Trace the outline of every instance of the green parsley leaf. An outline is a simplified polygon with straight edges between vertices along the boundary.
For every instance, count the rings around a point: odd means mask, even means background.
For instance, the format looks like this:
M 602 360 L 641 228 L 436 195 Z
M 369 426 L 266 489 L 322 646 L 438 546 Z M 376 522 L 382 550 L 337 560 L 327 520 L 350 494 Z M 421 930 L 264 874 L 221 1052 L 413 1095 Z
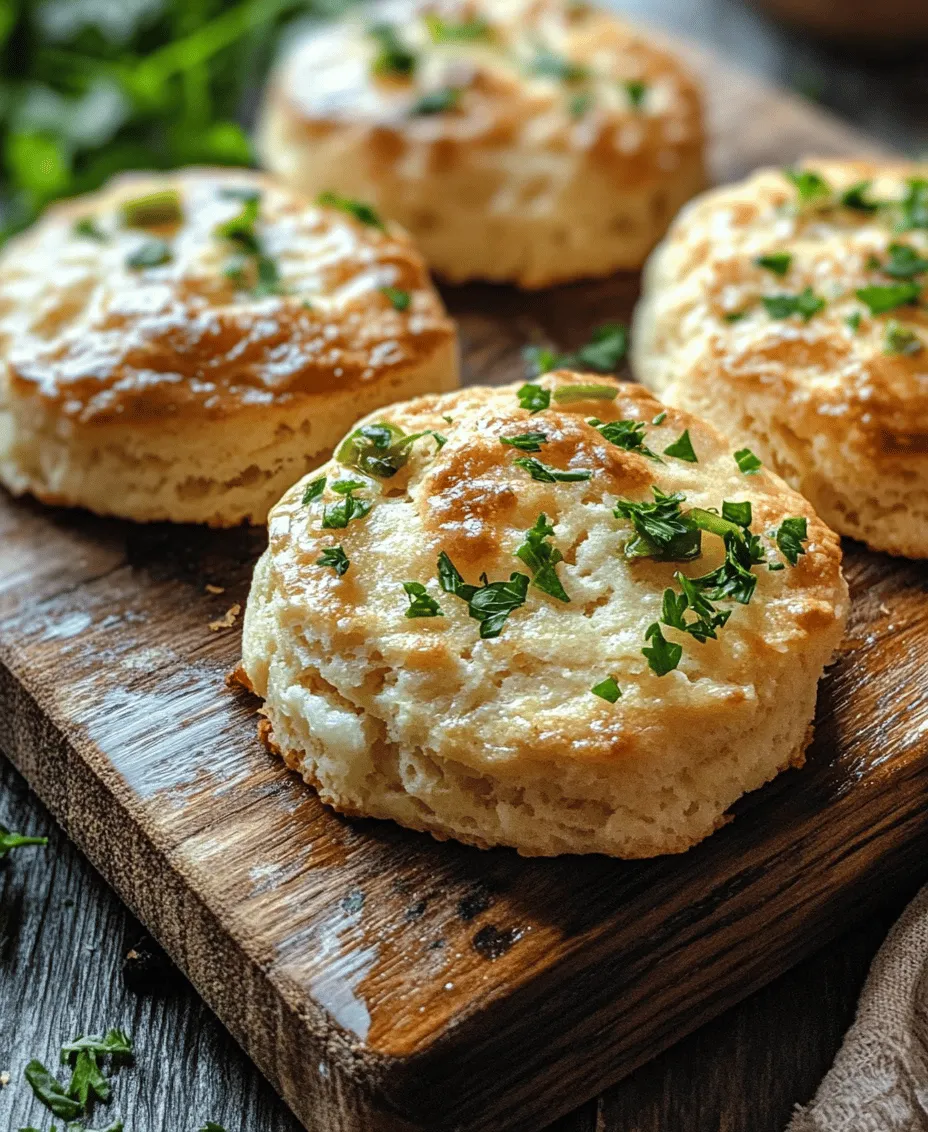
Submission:
M 637 536 L 629 541 L 625 548 L 625 554 L 627 558 L 648 557 L 661 561 L 685 561 L 698 557 L 701 551 L 701 533 L 692 521 L 681 512 L 680 504 L 685 498 L 682 493 L 669 495 L 652 485 L 653 502 L 637 502 L 621 499 L 614 510 L 615 517 L 630 520 Z
M 429 595 L 424 585 L 417 582 L 404 582 L 403 586 L 406 593 L 409 597 L 410 604 L 405 613 L 406 618 L 416 618 L 444 616 L 443 612 L 436 600 Z
M 171 261 L 173 257 L 170 245 L 160 239 L 151 238 L 145 241 L 134 251 L 127 256 L 126 261 L 127 266 L 134 269 L 140 269 L 160 266 Z
M 918 229 L 928 229 L 928 179 L 914 178 L 908 181 L 906 194 L 901 204 L 901 217 L 899 229 L 903 231 Z
M 106 1102 L 112 1094 L 111 1086 L 100 1070 L 95 1053 L 85 1049 L 76 1054 L 75 1064 L 67 1091 L 68 1096 L 78 1101 L 82 1108 L 86 1108 L 90 1100 L 94 1098 Z
M 547 541 L 554 533 L 554 527 L 547 519 L 546 514 L 540 514 L 533 527 L 525 533 L 525 540 L 514 552 L 532 571 L 532 585 L 558 600 L 566 603 L 570 600 L 556 572 L 556 565 L 564 559 L 561 552 Z
M 875 285 L 857 289 L 855 294 L 869 309 L 872 315 L 879 315 L 895 309 L 900 306 L 917 303 L 921 292 L 921 285 L 914 282 L 902 282 L 885 286 Z
M 841 195 L 840 202 L 843 207 L 853 210 L 869 213 L 877 211 L 881 205 L 867 198 L 867 194 L 873 182 L 869 180 L 863 180 L 853 185 Z
M 722 565 L 708 574 L 692 580 L 693 584 L 711 601 L 730 599 L 745 605 L 749 603 L 756 586 L 756 576 L 752 571 L 752 567 L 764 562 L 764 553 L 758 537 L 736 527 L 737 532 L 725 533 L 726 558 Z
M 546 434 L 539 431 L 533 431 L 509 437 L 499 437 L 501 445 L 514 447 L 523 451 L 532 452 L 540 452 L 542 445 L 548 442 Z
M 830 198 L 831 187 L 825 179 L 814 171 L 795 168 L 788 168 L 783 170 L 784 176 L 795 186 L 800 204 L 808 204 Z
M 583 81 L 589 77 L 589 72 L 588 68 L 573 62 L 567 58 L 547 48 L 540 48 L 528 68 L 530 73 L 539 77 L 551 78 L 566 83 L 573 83 Z
M 317 204 L 324 207 L 332 207 L 344 212 L 365 225 L 386 231 L 385 224 L 375 209 L 370 205 L 361 201 L 326 190 L 317 197 Z
M 128 227 L 145 228 L 182 223 L 183 215 L 179 192 L 175 189 L 161 189 L 139 197 L 122 202 L 120 212 L 123 224 Z
M 661 425 L 666 418 L 667 414 L 666 411 L 662 411 L 654 417 L 651 422 L 653 426 L 657 426 Z
M 453 22 L 445 20 L 434 14 L 430 13 L 425 16 L 425 22 L 434 43 L 468 42 L 491 39 L 493 33 L 490 25 L 484 18 L 476 17 L 458 22 Z
M 644 103 L 649 87 L 647 83 L 641 80 L 627 80 L 623 84 L 625 90 L 628 96 L 630 104 L 633 109 L 641 109 Z
M 741 472 L 746 475 L 755 474 L 761 469 L 762 463 L 758 457 L 748 448 L 742 448 L 732 454 Z
M 116 1059 L 126 1058 L 133 1054 L 133 1042 L 124 1031 L 114 1028 L 107 1031 L 104 1037 L 90 1036 L 82 1036 L 62 1046 L 61 1057 L 63 1063 L 81 1052 L 88 1052 L 99 1055 L 109 1055 Z
M 610 422 L 604 424 L 596 418 L 590 418 L 587 423 L 595 427 L 608 442 L 627 451 L 635 451 L 658 462 L 663 463 L 660 457 L 644 444 L 646 426 L 644 422 L 628 419 Z M 652 424 L 660 422 L 656 417 Z
M 410 113 L 414 116 L 428 116 L 444 113 L 457 108 L 460 102 L 463 92 L 461 87 L 446 87 L 427 92 L 417 99 L 411 108 Z
M 549 347 L 527 346 L 522 351 L 522 356 L 525 363 L 527 375 L 534 377 L 541 376 L 561 366 L 562 357 Z
M 411 301 L 411 296 L 409 292 L 392 286 L 385 286 L 380 289 L 382 294 L 387 298 L 396 311 L 403 312 L 409 308 Z
M 658 676 L 663 676 L 676 669 L 682 657 L 682 646 L 676 643 L 667 641 L 664 637 L 659 624 L 655 622 L 646 630 L 645 639 L 651 642 L 651 646 L 644 646 L 641 651 L 648 661 L 649 667 Z
M 685 605 L 694 613 L 694 620 L 684 623 L 682 628 L 701 644 L 708 640 L 717 638 L 717 630 L 724 627 L 731 615 L 731 610 L 718 610 L 706 597 L 695 583 L 681 572 L 676 572 L 674 578 L 680 584 Z
M 805 517 L 791 517 L 783 520 L 776 534 L 776 544 L 781 553 L 794 568 L 798 562 L 799 556 L 807 553 L 802 543 L 808 540 L 807 529 L 807 521 Z
M 480 635 L 483 640 L 498 637 L 506 620 L 513 610 L 524 604 L 530 579 L 527 575 L 516 572 L 512 573 L 508 582 L 489 582 L 486 574 L 481 575 L 481 586 L 477 587 L 466 583 L 445 552 L 441 552 L 438 562 L 439 582 L 443 590 L 468 602 L 469 615 L 480 623 Z
M 350 567 L 350 562 L 341 545 L 324 549 L 321 555 L 316 561 L 316 565 L 324 567 L 331 567 L 335 572 L 338 577 L 344 576 Z
M 214 1121 L 207 1121 L 197 1132 L 226 1132 L 225 1128 Z
M 446 592 L 469 602 L 476 592 L 477 587 L 466 583 L 460 573 L 453 564 L 449 556 L 443 550 L 438 557 L 438 577 L 441 588 Z
M 356 487 L 346 488 L 342 499 L 337 503 L 324 506 L 321 525 L 323 529 L 345 529 L 352 520 L 364 518 L 370 511 L 372 506 L 372 500 L 358 499 L 353 493 Z M 342 481 L 332 485 L 332 490 L 339 491 L 340 486 L 347 484 L 362 486 L 355 481 Z
M 902 355 L 913 356 L 921 352 L 924 347 L 924 343 L 917 333 L 894 320 L 890 320 L 886 328 L 884 343 L 884 353 L 891 355 Z
M 90 216 L 86 216 L 77 220 L 72 227 L 72 232 L 75 236 L 92 239 L 98 242 L 108 242 L 109 238 L 106 234 L 98 225 L 95 219 Z
M 572 470 L 559 470 L 543 463 L 533 457 L 519 457 L 513 461 L 514 465 L 521 467 L 536 481 L 552 483 L 559 482 L 578 482 L 587 481 L 592 478 L 592 471 L 584 469 Z
M 384 422 L 361 426 L 346 437 L 336 450 L 334 458 L 343 465 L 357 468 L 366 474 L 382 478 L 391 478 L 408 462 L 411 446 L 415 440 L 427 435 L 435 435 L 440 449 L 446 441 L 445 437 L 440 438 L 430 430 L 412 434 L 405 434 L 397 426 Z
M 11 831 L 0 823 L 0 860 L 7 856 L 11 850 L 25 846 L 45 846 L 49 843 L 47 837 L 41 837 L 25 836 Z
M 568 103 L 568 110 L 571 116 L 576 119 L 580 119 L 584 117 L 594 105 L 595 101 L 593 94 L 589 92 L 580 92 L 570 96 Z
M 397 27 L 387 23 L 376 23 L 369 27 L 368 32 L 376 42 L 379 50 L 371 66 L 375 74 L 408 77 L 415 72 L 417 65 L 417 57 L 402 41 Z
M 691 463 L 697 463 L 698 459 L 693 448 L 688 428 L 681 435 L 677 440 L 663 450 L 663 454 L 669 456 Z
M 740 524 L 720 515 L 717 511 L 700 508 L 693 508 L 686 513 L 687 519 L 700 529 L 716 535 L 722 539 L 729 534 L 742 537 L 743 533 Z
M 772 272 L 781 277 L 787 274 L 792 264 L 792 254 L 784 252 L 779 252 L 760 256 L 755 259 L 755 264 Z
M 226 239 L 235 244 L 247 255 L 256 255 L 261 251 L 256 229 L 260 206 L 260 195 L 250 195 L 246 198 L 240 197 L 233 198 L 241 201 L 242 207 L 237 214 L 216 226 L 214 233 L 217 237 Z
M 762 296 L 762 301 L 770 317 L 774 319 L 785 319 L 795 314 L 800 315 L 804 321 L 808 321 L 825 307 L 825 301 L 814 294 L 811 287 L 807 286 L 799 295 L 785 294 Z
M 327 479 L 322 477 L 310 482 L 304 490 L 301 502 L 303 506 L 306 506 L 322 495 L 326 487 Z
M 928 260 L 919 255 L 914 248 L 906 244 L 894 243 L 889 246 L 889 260 L 882 270 L 887 274 L 900 279 L 910 279 L 917 275 L 928 272 Z
M 862 316 L 860 311 L 855 311 L 845 319 L 845 323 L 854 334 L 857 334 L 859 330 Z
M 24 1074 L 37 1099 L 59 1117 L 68 1120 L 73 1120 L 81 1114 L 84 1106 L 77 1100 L 69 1096 L 64 1088 L 40 1061 L 33 1059 L 26 1066 Z
M 521 407 L 528 410 L 533 414 L 549 408 L 551 397 L 550 391 L 536 384 L 526 383 L 516 392 Z
M 747 316 L 748 312 L 747 310 L 725 312 L 722 317 L 725 322 L 733 324 L 742 320 Z
M 586 400 L 615 400 L 618 390 L 615 386 L 591 383 L 580 383 L 571 385 L 559 386 L 553 392 L 552 397 L 558 404 L 566 404 Z
M 335 481 L 331 485 L 331 490 L 340 495 L 345 496 L 357 490 L 359 490 L 367 486 L 365 482 L 357 480 L 347 479 Z
M 588 342 L 561 364 L 574 366 L 604 373 L 614 372 L 627 354 L 629 337 L 627 326 L 617 323 L 607 323 L 594 330 Z
M 610 676 L 594 686 L 589 690 L 594 694 L 612 704 L 616 703 L 621 696 L 621 691 L 614 677 Z
M 723 501 L 722 508 L 722 518 L 729 522 L 748 529 L 752 522 L 752 505 L 750 501 L 739 502 Z

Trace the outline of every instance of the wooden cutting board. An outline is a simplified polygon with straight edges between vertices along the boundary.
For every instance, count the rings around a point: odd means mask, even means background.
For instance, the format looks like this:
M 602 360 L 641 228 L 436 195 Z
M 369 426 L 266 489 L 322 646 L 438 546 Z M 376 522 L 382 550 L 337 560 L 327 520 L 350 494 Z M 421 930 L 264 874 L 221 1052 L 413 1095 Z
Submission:
M 264 534 L 122 524 L 1 497 L 0 502 L 0 742 L 77 843 L 162 942 L 311 1132 L 528 1132 L 551 1122 L 811 952 L 925 868 L 928 821 L 928 685 L 921 660 L 928 641 L 928 569 L 846 546 L 854 602 L 846 649 L 821 688 L 816 742 L 804 771 L 791 771 L 738 805 L 738 820 L 684 856 L 633 864 L 602 859 L 521 860 L 510 851 L 480 852 L 375 822 L 348 822 L 325 810 L 311 791 L 266 753 L 255 736 L 255 700 L 222 684 L 239 655 L 239 626 L 209 627 L 244 599 Z M 621 277 L 531 296 L 477 286 L 447 293 L 462 325 L 468 379 L 497 382 L 520 376 L 519 349 L 532 338 L 572 348 L 602 320 L 628 317 L 638 279 Z M 714 170 L 720 179 L 740 176 L 760 162 L 784 163 L 807 153 L 879 152 L 877 147 L 802 102 L 696 54 L 712 100 Z

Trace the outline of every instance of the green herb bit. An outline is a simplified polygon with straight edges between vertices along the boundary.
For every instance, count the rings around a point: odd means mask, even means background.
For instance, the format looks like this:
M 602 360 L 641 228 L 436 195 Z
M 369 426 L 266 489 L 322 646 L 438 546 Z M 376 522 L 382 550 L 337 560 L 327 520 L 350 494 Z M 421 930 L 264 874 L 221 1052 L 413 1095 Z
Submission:
M 889 246 L 889 259 L 886 265 L 882 268 L 885 273 L 899 279 L 911 279 L 915 276 L 928 272 L 928 259 L 923 258 L 914 248 L 906 244 L 894 243 Z
M 903 305 L 912 305 L 917 303 L 922 289 L 920 284 L 913 282 L 902 282 L 885 286 L 876 285 L 858 289 L 854 294 L 869 308 L 871 315 L 879 315 L 895 309 Z
M 550 483 L 563 482 L 578 482 L 587 481 L 592 478 L 592 471 L 587 469 L 567 470 L 562 470 L 551 467 L 532 457 L 519 457 L 512 462 L 516 465 L 527 471 L 533 480 Z
M 762 462 L 750 449 L 745 447 L 734 452 L 733 456 L 741 472 L 747 475 L 756 474 L 762 468 Z
M 928 229 L 928 180 L 920 178 L 913 178 L 908 181 L 906 194 L 901 203 L 901 217 L 898 230 L 904 231 L 918 229 Z
M 614 677 L 609 676 L 590 689 L 591 693 L 612 704 L 616 703 L 622 694 L 617 682 Z
M 90 216 L 86 216 L 79 219 L 73 224 L 72 229 L 73 234 L 78 237 L 91 239 L 102 243 L 109 242 L 109 238 L 105 232 L 99 227 L 95 219 Z
M 809 204 L 822 201 L 831 195 L 831 186 L 823 177 L 814 171 L 794 168 L 788 168 L 783 170 L 784 175 L 796 188 L 800 204 Z
M 735 323 L 741 321 L 747 316 L 748 312 L 747 310 L 741 310 L 739 311 L 727 312 L 723 314 L 723 320 L 728 323 Z
M 324 207 L 332 207 L 344 212 L 365 225 L 386 231 L 386 227 L 378 212 L 370 205 L 361 201 L 326 190 L 317 197 L 317 204 Z
M 549 408 L 551 397 L 550 391 L 536 384 L 526 383 L 518 390 L 517 395 L 521 407 L 528 410 L 533 414 Z
M 437 601 L 428 594 L 424 585 L 417 582 L 404 582 L 403 587 L 409 598 L 410 603 L 405 613 L 406 618 L 436 617 L 444 615 Z
M 566 404 L 589 400 L 613 400 L 617 397 L 618 389 L 614 386 L 590 383 L 581 383 L 569 385 L 559 386 L 553 392 L 552 397 L 558 404 Z
M 160 266 L 171 261 L 173 257 L 170 246 L 164 240 L 152 238 L 147 240 L 126 257 L 126 266 L 135 269 L 140 269 Z
M 175 189 L 160 190 L 123 202 L 120 211 L 123 224 L 128 227 L 143 228 L 182 223 L 183 215 L 179 192 Z
M 13 850 L 25 846 L 46 846 L 48 842 L 48 837 L 25 836 L 12 831 L 0 823 L 0 861 Z
M 304 490 L 301 502 L 303 506 L 306 506 L 322 495 L 326 487 L 327 479 L 322 477 L 310 482 Z
M 219 196 L 224 199 L 234 200 L 244 202 L 259 202 L 262 198 L 262 190 L 252 186 L 236 185 L 238 186 L 225 186 L 219 189 Z
M 693 448 L 688 428 L 681 435 L 677 440 L 663 450 L 663 454 L 669 456 L 691 463 L 697 463 L 698 459 Z
M 363 486 L 359 481 L 350 481 L 340 481 L 332 485 L 332 489 L 343 496 L 339 503 L 324 506 L 321 525 L 323 529 L 345 529 L 352 520 L 364 518 L 370 511 L 372 506 L 372 501 L 358 498 L 354 495 L 354 491 Z
M 261 195 L 251 195 L 246 198 L 238 197 L 242 205 L 241 210 L 234 216 L 216 226 L 213 233 L 218 237 L 226 239 L 235 244 L 247 255 L 258 255 L 261 250 L 256 230 L 260 207 Z
M 546 434 L 539 431 L 533 431 L 509 437 L 499 437 L 501 445 L 513 447 L 526 452 L 540 452 L 542 445 L 548 442 Z
M 628 419 L 605 423 L 595 418 L 591 418 L 586 422 L 595 428 L 609 443 L 628 451 L 635 451 L 662 464 L 663 462 L 660 457 L 644 444 L 646 426 L 644 422 Z M 652 423 L 660 423 L 657 417 Z
M 687 561 L 699 556 L 701 549 L 701 532 L 692 520 L 681 512 L 680 504 L 685 498 L 682 493 L 668 495 L 653 485 L 654 502 L 637 502 L 621 499 L 614 510 L 615 517 L 631 521 L 637 535 L 624 547 L 627 558 L 647 557 L 662 561 Z
M 403 312 L 409 308 L 411 301 L 411 296 L 408 291 L 392 286 L 385 286 L 380 289 L 382 294 L 387 298 L 396 311 Z
M 857 334 L 860 327 L 862 315 L 860 311 L 855 311 L 846 318 L 845 322 L 853 334 Z
M 410 113 L 414 116 L 429 116 L 448 112 L 457 108 L 460 102 L 463 92 L 461 87 L 446 87 L 427 92 L 417 99 L 411 108 Z
M 354 467 L 368 475 L 384 478 L 391 478 L 408 462 L 411 446 L 416 440 L 429 435 L 435 436 L 439 449 L 446 443 L 446 438 L 429 430 L 406 435 L 397 426 L 384 422 L 360 426 L 341 442 L 335 453 L 335 460 L 348 467 Z
M 226 1132 L 225 1128 L 217 1123 L 212 1121 L 207 1121 L 197 1132 Z
M 133 1053 L 133 1042 L 124 1031 L 114 1028 L 107 1031 L 104 1037 L 90 1036 L 82 1036 L 62 1046 L 61 1053 L 62 1064 L 66 1062 L 76 1055 L 83 1051 L 99 1055 L 109 1055 L 116 1059 L 130 1057 Z
M 667 414 L 666 411 L 662 411 L 653 418 L 651 422 L 653 426 L 658 426 L 662 424 L 666 418 Z
M 899 322 L 892 320 L 887 324 L 884 341 L 884 353 L 891 355 L 902 355 L 913 356 L 921 352 L 924 347 L 924 343 L 917 333 L 906 327 L 902 326 Z
M 378 23 L 371 26 L 368 31 L 378 45 L 379 49 L 371 67 L 376 74 L 409 77 L 416 71 L 417 59 L 414 53 L 403 43 L 395 26 L 387 23 Z
M 527 575 L 517 572 L 512 573 L 508 582 L 503 581 L 490 583 L 485 573 L 481 575 L 481 586 L 477 587 L 466 583 L 445 552 L 441 552 L 438 561 L 439 582 L 443 590 L 467 602 L 469 615 L 480 623 L 480 635 L 483 640 L 498 637 L 509 614 L 525 602 L 530 579 Z
M 814 294 L 811 287 L 807 286 L 799 295 L 783 294 L 762 297 L 762 301 L 770 317 L 774 319 L 785 319 L 795 314 L 800 315 L 804 321 L 808 321 L 825 307 L 825 301 Z
M 571 364 L 598 372 L 607 373 L 614 372 L 627 354 L 629 337 L 628 329 L 625 325 L 617 323 L 607 323 L 594 330 L 588 343 L 580 348 L 575 354 L 567 356 L 569 360 L 561 364 Z
M 682 591 L 678 596 L 672 588 L 666 588 L 663 596 L 661 620 L 664 624 L 689 634 L 700 643 L 717 638 L 717 630 L 725 626 L 732 611 L 720 611 L 708 600 L 688 577 L 677 571 L 674 576 L 681 586 Z M 684 616 L 688 608 L 694 613 L 694 619 L 688 622 Z
M 95 1053 L 85 1049 L 77 1053 L 70 1083 L 67 1090 L 68 1096 L 78 1101 L 85 1109 L 92 1098 L 105 1102 L 111 1097 L 112 1088 L 100 1070 Z
M 805 517 L 791 517 L 783 520 L 776 534 L 776 544 L 781 553 L 791 566 L 795 567 L 798 563 L 799 556 L 807 552 L 802 542 L 808 541 L 807 528 L 807 521 Z
M 576 119 L 580 119 L 586 116 L 593 106 L 595 101 L 593 94 L 589 92 L 582 92 L 571 95 L 568 101 L 568 110 L 571 116 Z
M 745 530 L 737 529 L 724 535 L 726 554 L 724 564 L 708 574 L 691 581 L 711 601 L 730 599 L 745 605 L 749 603 L 756 586 L 756 578 L 751 568 L 764 562 L 765 556 L 758 537 Z
M 316 565 L 333 568 L 338 577 L 343 577 L 347 572 L 350 567 L 350 562 L 342 546 L 339 545 L 332 548 L 325 549 L 316 561 Z
M 83 1110 L 83 1104 L 69 1095 L 65 1089 L 40 1061 L 33 1059 L 25 1066 L 24 1075 L 38 1100 L 52 1111 L 54 1115 L 66 1120 L 73 1120 L 79 1116 Z
M 739 502 L 729 501 L 723 501 L 722 508 L 722 518 L 727 521 L 743 528 L 750 528 L 752 521 L 752 505 L 750 501 Z
M 477 17 L 458 22 L 447 21 L 434 14 L 430 13 L 425 16 L 425 22 L 434 43 L 468 42 L 492 39 L 493 34 L 490 24 L 484 19 Z
M 721 538 L 731 534 L 740 538 L 743 534 L 742 525 L 724 515 L 720 515 L 717 511 L 700 508 L 693 508 L 686 513 L 687 519 L 700 529 L 716 535 Z
M 561 552 L 547 541 L 554 536 L 554 528 L 544 513 L 540 514 L 533 527 L 525 533 L 525 540 L 515 551 L 516 556 L 526 564 L 532 572 L 532 584 L 537 588 L 560 601 L 566 603 L 570 600 L 556 572 L 556 567 L 563 559 Z
M 793 256 L 789 253 L 781 252 L 779 253 L 772 253 L 757 257 L 754 262 L 758 266 L 766 269 L 781 277 L 787 274 L 791 266 Z
M 641 80 L 628 80 L 622 83 L 627 94 L 632 108 L 637 110 L 643 107 L 649 88 L 649 84 Z
M 646 630 L 645 639 L 651 642 L 650 646 L 644 646 L 641 651 L 648 661 L 649 667 L 658 677 L 666 675 L 677 667 L 682 657 L 682 646 L 674 642 L 667 641 L 664 637 L 659 624 L 655 622 Z
M 880 208 L 880 204 L 867 198 L 867 194 L 872 184 L 872 180 L 863 180 L 853 185 L 840 196 L 840 203 L 844 208 L 867 213 L 873 213 Z
M 526 367 L 527 375 L 534 377 L 541 376 L 560 367 L 562 360 L 566 355 L 559 355 L 549 347 L 527 346 L 522 351 L 522 356 Z
M 528 68 L 530 73 L 539 77 L 551 78 L 566 83 L 574 83 L 586 80 L 589 76 L 588 68 L 573 62 L 567 58 L 547 48 L 540 48 Z

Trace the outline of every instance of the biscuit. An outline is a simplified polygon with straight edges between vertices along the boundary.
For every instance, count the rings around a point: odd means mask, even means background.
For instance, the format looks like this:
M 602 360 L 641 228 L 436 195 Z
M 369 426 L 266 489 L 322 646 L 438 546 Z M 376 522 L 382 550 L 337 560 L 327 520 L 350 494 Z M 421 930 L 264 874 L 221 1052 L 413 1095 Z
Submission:
M 357 415 L 404 396 L 458 385 L 456 332 L 430 282 L 424 263 L 403 232 L 372 217 L 317 206 L 261 175 L 241 170 L 188 170 L 169 174 L 120 177 L 98 193 L 54 206 L 35 227 L 7 245 L 0 258 L 0 479 L 12 492 L 126 518 L 230 525 L 265 522 L 267 511 L 289 485 L 328 454 Z
M 916 558 L 928 557 L 928 317 L 923 298 L 928 269 L 928 168 L 910 163 L 807 161 L 800 170 L 762 170 L 742 183 L 710 192 L 687 207 L 649 262 L 633 335 L 633 363 L 638 377 L 666 401 L 706 417 L 733 438 L 749 443 L 763 461 L 803 494 L 831 527 L 876 549 Z
M 448 281 L 491 280 L 532 288 L 639 267 L 682 203 L 705 186 L 702 109 L 697 86 L 678 60 L 615 17 L 590 5 L 547 0 L 389 0 L 363 16 L 311 27 L 272 75 L 259 129 L 259 150 L 267 167 L 308 195 L 331 189 L 371 202 L 411 231 L 433 269 Z
M 527 856 L 599 852 L 628 858 L 684 851 L 719 827 L 735 799 L 802 761 L 820 677 L 841 637 L 848 601 L 838 540 L 806 502 L 768 470 L 744 474 L 720 432 L 686 413 L 663 407 L 642 388 L 558 370 L 519 393 L 517 386 L 470 389 L 412 400 L 370 416 L 327 463 L 289 490 L 269 518 L 269 547 L 257 565 L 244 620 L 243 661 L 246 682 L 264 699 L 265 737 L 331 806 L 346 814 L 392 819 L 406 826 L 481 847 L 512 846 Z

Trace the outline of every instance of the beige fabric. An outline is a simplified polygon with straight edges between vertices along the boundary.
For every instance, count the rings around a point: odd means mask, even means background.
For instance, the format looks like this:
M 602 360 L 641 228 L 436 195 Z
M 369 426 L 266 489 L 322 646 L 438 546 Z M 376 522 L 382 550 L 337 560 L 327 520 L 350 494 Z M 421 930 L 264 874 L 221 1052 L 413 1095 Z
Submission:
M 797 1111 L 786 1132 L 925 1132 L 928 1128 L 928 890 L 926 886 L 895 925 L 873 963 L 852 1028 L 811 1104 Z

